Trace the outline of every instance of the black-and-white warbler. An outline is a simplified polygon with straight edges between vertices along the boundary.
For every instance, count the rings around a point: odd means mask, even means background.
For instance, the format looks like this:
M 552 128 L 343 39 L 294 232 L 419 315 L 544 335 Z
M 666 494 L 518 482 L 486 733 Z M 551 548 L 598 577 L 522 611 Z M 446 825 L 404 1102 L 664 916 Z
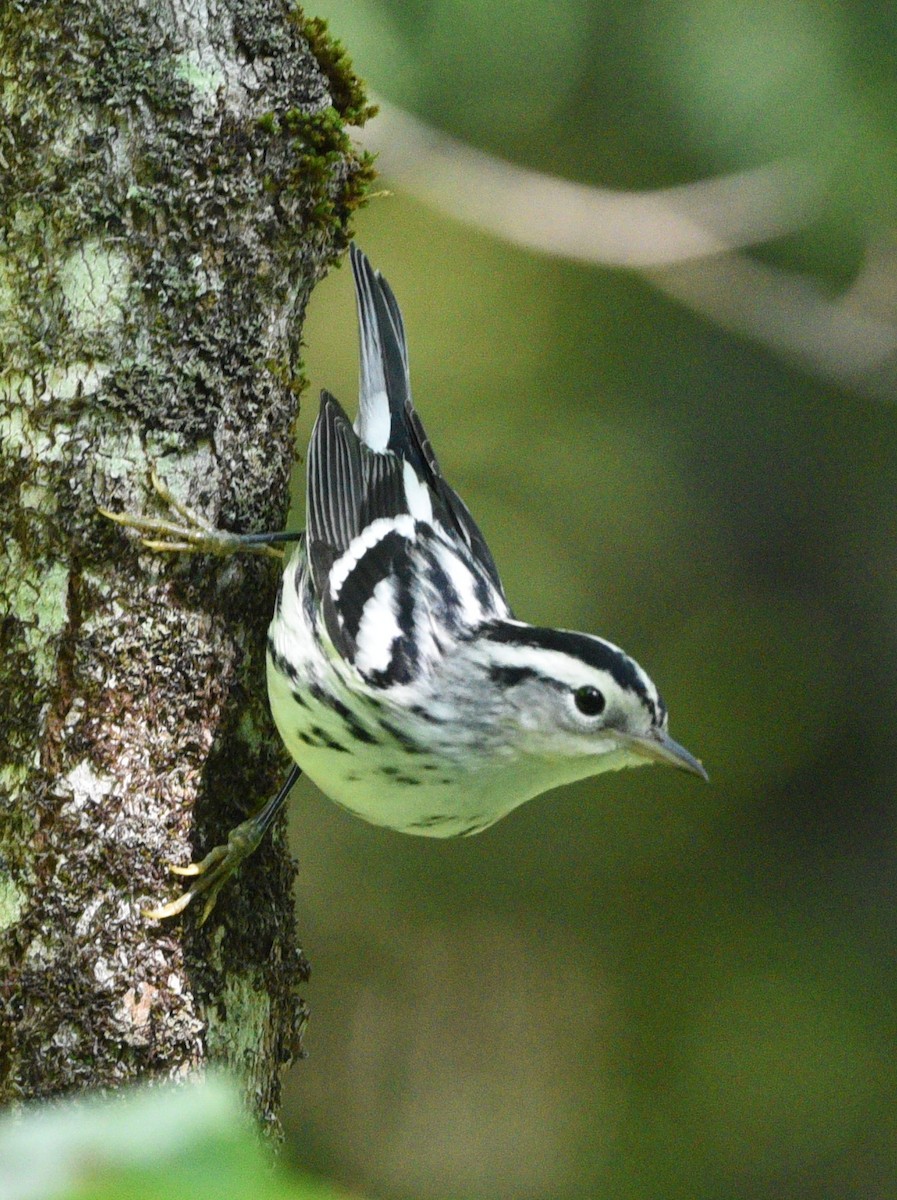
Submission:
M 215 531 L 166 495 L 187 524 L 120 515 L 114 518 L 154 537 L 147 543 L 161 549 L 268 550 L 272 541 L 298 540 L 285 568 L 268 637 L 267 683 L 274 721 L 295 765 L 281 791 L 201 862 L 179 872 L 198 876 L 189 891 L 151 915 L 170 916 L 205 891 L 207 915 L 223 882 L 257 845 L 302 770 L 325 794 L 364 820 L 406 833 L 435 837 L 477 834 L 541 791 L 605 771 L 657 761 L 707 778 L 701 763 L 668 736 L 666 707 L 648 674 L 619 648 L 597 636 L 529 625 L 513 618 L 490 550 L 464 503 L 445 480 L 411 400 L 406 340 L 400 308 L 388 284 L 354 245 L 351 250 L 360 328 L 360 409 L 354 428 L 336 399 L 325 391 L 310 443 L 307 467 L 307 527 L 304 534 L 236 535 Z

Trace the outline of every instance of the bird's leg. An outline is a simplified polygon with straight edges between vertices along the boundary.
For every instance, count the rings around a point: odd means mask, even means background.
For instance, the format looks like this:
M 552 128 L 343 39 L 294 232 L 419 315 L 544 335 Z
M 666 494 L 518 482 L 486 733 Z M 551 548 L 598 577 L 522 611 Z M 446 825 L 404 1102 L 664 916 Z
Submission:
M 164 552 L 205 553 L 226 557 L 241 551 L 281 558 L 283 552 L 275 547 L 275 543 L 299 540 L 301 533 L 281 532 L 238 534 L 214 528 L 210 523 L 175 497 L 153 466 L 151 470 L 151 480 L 155 491 L 168 508 L 181 518 L 180 522 L 140 514 L 116 513 L 102 507 L 98 510 L 109 519 L 125 527 L 134 529 L 140 533 L 142 544 L 151 549 Z
M 221 888 L 238 869 L 244 860 L 255 851 L 301 773 L 301 769 L 294 765 L 280 790 L 253 815 L 229 832 L 227 843 L 215 847 L 200 861 L 184 867 L 171 866 L 172 873 L 196 878 L 182 895 L 166 904 L 144 911 L 144 916 L 153 919 L 162 919 L 178 915 L 199 895 L 204 896 L 204 905 L 199 924 L 203 924 L 213 910 Z

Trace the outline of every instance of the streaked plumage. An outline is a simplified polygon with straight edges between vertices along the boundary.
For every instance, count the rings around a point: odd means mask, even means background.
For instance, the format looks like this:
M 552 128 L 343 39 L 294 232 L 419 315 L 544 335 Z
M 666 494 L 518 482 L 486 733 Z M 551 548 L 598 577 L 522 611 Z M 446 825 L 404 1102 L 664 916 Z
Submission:
M 440 836 L 478 832 L 524 801 L 548 788 L 598 772 L 654 759 L 702 774 L 700 764 L 668 738 L 664 703 L 646 673 L 616 646 L 590 635 L 533 627 L 513 619 L 487 543 L 462 500 L 445 480 L 411 400 L 407 347 L 401 313 L 389 285 L 353 245 L 351 253 L 358 305 L 361 356 L 360 407 L 354 429 L 338 402 L 324 391 L 307 458 L 307 531 L 287 565 L 269 634 L 268 683 L 274 720 L 292 757 L 331 798 L 370 822 L 413 833 Z M 587 715 L 576 704 L 590 688 L 602 710 Z

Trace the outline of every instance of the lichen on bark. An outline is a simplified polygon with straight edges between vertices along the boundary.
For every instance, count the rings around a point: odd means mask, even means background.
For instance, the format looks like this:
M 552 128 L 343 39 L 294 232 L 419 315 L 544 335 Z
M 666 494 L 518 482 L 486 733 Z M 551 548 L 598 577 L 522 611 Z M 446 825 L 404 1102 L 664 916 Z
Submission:
M 3 7 L 0 19 L 0 722 L 0 1100 L 46 1096 L 151 1075 L 180 1076 L 216 1060 L 241 1071 L 256 1111 L 270 1125 L 276 1118 L 278 1067 L 296 1053 L 306 1010 L 296 991 L 308 969 L 297 946 L 290 895 L 292 874 L 281 837 L 257 853 L 201 932 L 189 921 L 165 926 L 146 922 L 140 907 L 171 893 L 166 866 L 216 842 L 273 788 L 285 764 L 271 736 L 263 691 L 263 644 L 276 573 L 261 560 L 162 562 L 97 515 L 97 505 L 144 510 L 152 504 L 148 467 L 154 463 L 173 491 L 214 521 L 235 529 L 278 528 L 285 516 L 301 372 L 300 331 L 309 289 L 348 243 L 348 222 L 372 175 L 370 160 L 355 153 L 343 124 L 369 112 L 344 56 L 317 24 L 309 40 L 301 11 L 276 0 L 47 0 Z

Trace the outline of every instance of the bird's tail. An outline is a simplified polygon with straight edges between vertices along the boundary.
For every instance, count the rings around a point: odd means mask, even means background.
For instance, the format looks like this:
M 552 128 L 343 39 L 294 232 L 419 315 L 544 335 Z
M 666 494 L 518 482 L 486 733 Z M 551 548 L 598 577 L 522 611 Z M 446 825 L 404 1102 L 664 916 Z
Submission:
M 406 337 L 400 309 L 390 286 L 379 271 L 375 271 L 362 251 L 353 242 L 350 252 L 355 282 L 360 332 L 360 408 L 354 427 L 357 436 L 369 449 L 380 453 L 390 451 L 412 466 L 420 481 L 428 487 L 444 524 L 455 531 L 492 582 L 498 596 L 504 601 L 503 589 L 494 561 L 481 532 L 461 499 L 444 479 L 431 445 L 411 400 Z
M 355 429 L 362 442 L 378 453 L 388 449 L 407 457 L 406 411 L 410 406 L 410 386 L 406 338 L 401 313 L 393 292 L 379 271 L 374 270 L 364 253 L 353 242 L 350 252 L 355 284 L 360 336 L 360 405 Z

